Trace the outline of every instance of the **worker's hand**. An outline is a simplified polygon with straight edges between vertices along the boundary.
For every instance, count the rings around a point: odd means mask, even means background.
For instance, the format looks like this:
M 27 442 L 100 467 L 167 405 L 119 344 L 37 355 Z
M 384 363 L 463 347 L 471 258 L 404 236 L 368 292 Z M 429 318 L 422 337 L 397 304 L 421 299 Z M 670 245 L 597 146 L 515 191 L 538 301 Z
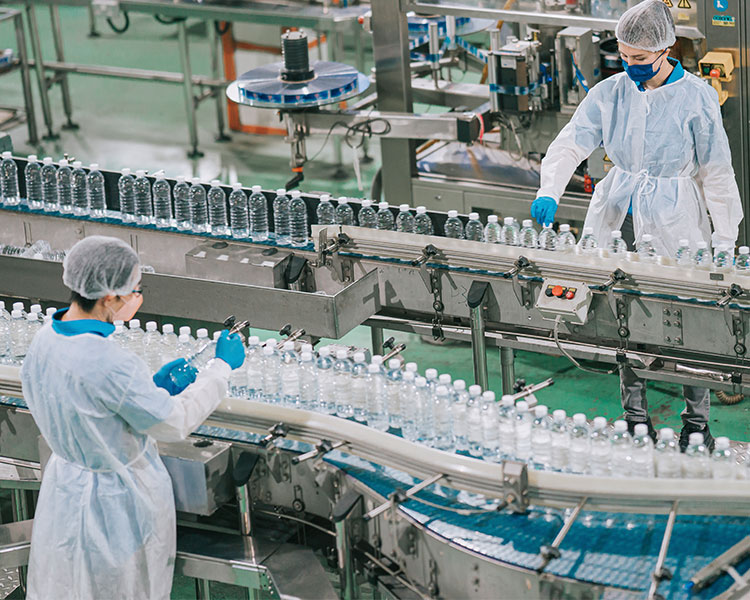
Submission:
M 179 358 L 168 363 L 161 367 L 153 376 L 153 380 L 156 385 L 168 391 L 170 395 L 174 396 L 180 393 L 189 385 L 196 380 L 197 370 L 193 367 L 187 365 L 187 361 L 183 358 Z M 179 377 L 175 377 L 180 383 L 175 383 L 172 377 L 172 373 L 179 370 Z
M 557 202 L 553 198 L 546 196 L 542 196 L 535 199 L 531 206 L 531 215 L 541 226 L 552 225 L 558 206 Z
M 242 366 L 245 358 L 245 348 L 239 335 L 235 334 L 229 335 L 228 331 L 224 329 L 218 339 L 216 349 L 216 358 L 223 360 L 234 370 Z

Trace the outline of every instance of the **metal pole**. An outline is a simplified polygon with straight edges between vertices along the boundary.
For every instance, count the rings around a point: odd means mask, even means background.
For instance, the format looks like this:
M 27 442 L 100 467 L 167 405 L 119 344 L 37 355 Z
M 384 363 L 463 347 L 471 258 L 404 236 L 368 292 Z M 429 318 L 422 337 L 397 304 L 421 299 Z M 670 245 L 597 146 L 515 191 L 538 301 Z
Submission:
M 196 589 L 196 600 L 211 600 L 210 585 L 210 581 L 205 579 L 195 579 Z
M 212 77 L 217 80 L 221 77 L 220 56 L 219 49 L 220 39 L 217 33 L 216 29 L 218 22 L 214 21 L 206 22 L 208 33 L 208 40 L 210 48 L 211 69 Z M 224 109 L 225 95 L 222 89 L 214 89 L 213 92 L 216 102 L 218 135 L 215 140 L 219 142 L 230 141 L 231 138 L 226 134 L 225 130 Z
M 39 31 L 34 8 L 32 3 L 29 0 L 26 4 L 26 10 L 31 42 L 32 51 L 34 58 L 36 76 L 41 100 L 43 115 L 47 132 L 45 139 L 53 140 L 59 137 L 54 133 L 48 89 L 45 76 L 43 59 L 39 37 Z
M 664 565 L 671 539 L 677 513 L 678 501 L 675 501 L 671 507 L 660 550 L 654 570 L 652 574 L 652 580 L 647 598 L 649 600 L 656 598 L 658 587 L 661 581 L 665 578 Z
M 192 74 L 190 62 L 186 20 L 177 21 L 178 39 L 181 65 L 184 77 L 183 86 L 186 114 L 188 121 L 188 127 L 190 142 L 190 149 L 187 155 L 191 158 L 198 158 L 204 155 L 198 149 L 198 138 L 196 118 L 196 107 L 192 84 Z
M 23 24 L 22 13 L 18 12 L 13 18 L 16 35 L 21 72 L 21 76 L 29 136 L 29 145 L 36 145 L 38 142 L 38 135 L 35 112 L 30 80 L 30 69 L 28 61 L 27 49 L 24 28 Z
M 240 523 L 240 533 L 244 536 L 252 536 L 252 500 L 250 490 L 249 480 L 243 485 L 236 488 L 236 495 L 238 502 L 238 508 Z
M 335 523 L 336 539 L 338 566 L 341 581 L 340 581 L 342 596 L 342 600 L 354 600 L 355 594 L 354 569 L 353 569 L 350 543 L 348 535 L 347 519 L 343 519 Z
M 50 14 L 52 26 L 52 31 L 57 61 L 63 63 L 65 62 L 63 49 L 61 24 L 58 5 L 52 4 L 50 7 Z M 72 121 L 72 104 L 70 94 L 68 79 L 66 74 L 59 75 L 64 111 L 68 122 L 62 127 L 66 129 L 78 129 L 78 125 Z
M 480 386 L 485 390 L 488 389 L 488 369 L 486 351 L 484 312 L 485 304 L 481 302 L 478 306 L 471 308 L 470 318 L 473 360 L 475 383 Z M 503 387 L 505 379 L 503 376 Z
M 371 337 L 372 351 L 373 355 L 383 355 L 383 345 L 384 337 L 382 328 L 374 326 L 371 326 Z
M 89 2 L 88 7 L 87 5 L 88 10 L 89 26 L 89 32 L 88 36 L 91 38 L 101 37 L 96 27 L 96 15 L 95 15 L 92 2 Z
M 514 352 L 512 348 L 500 347 L 500 354 L 501 364 L 502 386 L 503 394 L 512 394 L 515 381 L 514 356 Z
M 336 179 L 343 179 L 347 177 L 347 174 L 343 167 L 343 150 L 341 137 L 335 134 L 333 137 L 334 161 L 335 170 L 333 176 Z M 343 37 L 340 32 L 332 31 L 327 35 L 329 54 L 331 62 L 337 62 L 342 53 L 343 41 Z
M 13 489 L 12 501 L 13 521 L 17 522 L 29 519 L 28 501 L 25 490 Z M 19 579 L 22 590 L 26 591 L 27 575 L 27 566 L 20 566 L 18 569 Z

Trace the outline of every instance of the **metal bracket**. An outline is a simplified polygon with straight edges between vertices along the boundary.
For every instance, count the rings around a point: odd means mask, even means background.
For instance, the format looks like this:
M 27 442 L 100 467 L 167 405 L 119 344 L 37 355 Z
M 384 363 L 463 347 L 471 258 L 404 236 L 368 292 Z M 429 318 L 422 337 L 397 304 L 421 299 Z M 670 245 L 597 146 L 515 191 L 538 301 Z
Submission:
M 276 346 L 276 350 L 281 349 L 286 342 L 293 342 L 306 334 L 306 331 L 303 329 L 299 329 L 292 332 L 291 325 L 292 324 L 288 323 L 279 331 L 279 336 L 287 336 L 286 338 L 278 342 Z
M 296 465 L 311 459 L 317 458 L 323 456 L 329 452 L 340 447 L 348 444 L 347 440 L 334 443 L 326 439 L 322 439 L 315 447 L 315 449 L 303 454 L 293 457 L 291 461 L 293 465 Z
M 671 507 L 661 545 L 660 550 L 654 570 L 652 573 L 652 580 L 649 591 L 647 596 L 647 600 L 657 600 L 664 597 L 657 593 L 658 588 L 661 581 L 672 579 L 672 572 L 664 566 L 677 514 L 678 503 L 676 500 Z
M 511 270 L 503 274 L 503 277 L 507 279 L 511 279 L 513 291 L 520 305 L 530 309 L 532 303 L 530 291 L 525 286 L 521 286 L 518 276 L 523 270 L 531 266 L 531 262 L 524 256 L 519 256 Z
M 504 460 L 503 463 L 503 493 L 504 499 L 510 509 L 517 513 L 525 513 L 529 505 L 528 492 L 528 475 L 526 463 L 515 461 Z
M 428 270 L 425 263 L 420 264 L 420 273 L 425 284 L 428 290 L 433 297 L 433 304 L 434 316 L 432 320 L 432 335 L 435 340 L 440 341 L 445 339 L 442 327 L 443 312 L 445 307 L 442 298 L 442 273 L 440 269 L 434 269 Z
M 378 516 L 393 506 L 400 504 L 412 497 L 420 491 L 433 484 L 446 476 L 443 474 L 437 474 L 432 477 L 426 479 L 405 491 L 397 490 L 390 495 L 389 500 L 376 507 L 364 515 L 363 518 L 366 522 Z
M 423 248 L 421 256 L 419 258 L 412 261 L 411 265 L 415 267 L 420 267 L 425 264 L 431 259 L 438 256 L 440 254 L 440 250 L 433 245 L 429 244 Z
M 613 294 L 612 299 L 614 303 L 614 311 L 613 311 L 618 323 L 618 334 L 620 338 L 629 338 L 630 332 L 627 326 L 628 318 L 627 304 L 623 298 L 614 299 Z M 610 288 L 608 295 L 613 293 Z
M 407 347 L 405 343 L 400 343 L 392 348 L 383 358 L 383 365 L 387 364 L 388 360 L 402 353 Z
M 742 287 L 737 284 L 733 283 L 730 287 L 723 291 L 721 298 L 717 302 L 717 306 L 722 307 L 727 306 L 731 301 L 743 295 L 744 291 Z
M 263 447 L 267 447 L 276 439 L 280 437 L 285 437 L 288 433 L 288 427 L 283 423 L 279 422 L 273 426 L 269 430 L 269 434 L 264 437 L 260 442 Z
M 550 562 L 554 559 L 560 558 L 561 554 L 559 548 L 564 540 L 588 499 L 587 497 L 583 497 L 578 503 L 566 520 L 551 545 L 545 545 L 540 548 L 540 553 L 542 557 L 542 564 L 537 568 L 537 572 L 542 573 Z
M 682 313 L 681 309 L 677 309 L 663 308 L 663 338 L 664 342 L 670 344 L 681 345 L 684 343 L 683 330 Z
M 313 265 L 314 267 L 331 266 L 330 256 L 336 253 L 352 242 L 352 238 L 343 232 L 339 232 L 335 240 L 327 240 L 327 229 L 321 229 L 318 240 L 319 242 L 317 259 Z

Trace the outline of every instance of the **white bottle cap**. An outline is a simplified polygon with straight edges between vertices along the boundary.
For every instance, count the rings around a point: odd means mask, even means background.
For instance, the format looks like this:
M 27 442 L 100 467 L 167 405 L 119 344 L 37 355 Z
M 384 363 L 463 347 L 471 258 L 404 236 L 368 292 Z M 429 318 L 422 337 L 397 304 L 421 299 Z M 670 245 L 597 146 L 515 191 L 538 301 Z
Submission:
M 47 156 L 49 157 L 44 157 L 43 162 L 44 165 L 48 165 L 53 163 L 53 161 L 52 157 Z
M 31 154 L 32 155 L 28 155 L 27 160 L 29 162 L 34 163 L 38 161 L 38 159 L 37 155 Z
M 130 175 L 132 171 L 131 170 L 131 169 L 126 167 L 121 169 L 121 174 L 124 176 Z M 60 164 L 61 167 L 63 162 L 63 161 L 61 159 Z
M 124 330 L 124 326 L 122 325 L 116 325 L 115 328 L 115 334 L 122 334 Z
M 715 438 L 715 449 L 724 450 L 729 449 L 730 445 L 730 441 L 728 437 L 723 436 Z
M 378 208 L 381 210 L 385 210 L 388 209 L 388 203 L 386 202 L 379 202 L 378 204 Z
M 112 322 L 116 327 L 119 326 L 123 326 L 124 328 L 124 321 L 122 320 L 116 320 Z
M 407 204 L 401 204 L 399 207 L 400 212 L 409 212 L 410 210 L 410 206 Z
M 417 206 L 416 209 L 416 213 L 419 214 L 426 214 L 427 210 L 426 207 L 422 206 Z
M 61 159 L 59 162 L 59 168 L 66 167 L 70 164 L 69 163 L 67 159 Z
M 548 407 L 544 405 L 537 405 L 534 410 L 534 411 L 536 418 L 542 418 L 547 416 L 548 414 Z
M 372 205 L 372 201 L 369 199 L 363 199 L 361 203 L 361 207 L 364 208 L 369 207 Z
M 703 241 L 699 241 L 696 245 L 698 249 L 707 249 L 708 246 L 707 242 Z
M 437 369 L 431 368 L 430 368 L 425 371 L 425 377 L 429 380 L 436 379 L 438 375 Z
M 299 359 L 303 362 L 307 362 L 312 361 L 313 356 L 311 352 L 307 351 L 303 351 Z
M 669 441 L 674 440 L 674 431 L 670 428 L 664 427 L 659 432 L 659 439 L 662 441 Z
M 41 305 L 39 304 L 32 304 L 30 307 L 30 312 L 33 313 L 41 313 L 42 309 Z
M 405 370 L 408 371 L 413 372 L 417 372 L 418 368 L 418 366 L 416 362 L 407 362 L 405 366 Z
M 276 349 L 272 346 L 268 346 L 268 345 L 263 347 L 263 355 L 265 356 L 269 356 L 274 354 L 275 350 Z
M 186 176 L 182 175 L 178 175 L 177 177 L 176 175 L 176 180 L 178 183 L 182 183 L 186 181 Z
M 290 196 L 291 194 L 291 198 L 296 198 L 301 197 L 301 192 L 298 190 L 292 190 Z
M 514 221 L 514 218 L 512 217 L 505 217 L 503 220 L 504 224 L 507 225 L 513 225 Z
M 344 196 L 339 196 L 337 199 L 337 203 L 339 204 L 348 203 L 348 197 Z
M 598 430 L 599 429 L 603 429 L 606 427 L 607 423 L 606 417 L 598 416 L 594 418 L 593 423 L 593 428 Z
M 701 445 L 704 441 L 704 437 L 703 433 L 699 432 L 694 432 L 689 435 L 689 445 L 695 446 L 696 445 Z
M 0 311 L 4 310 L 5 308 L 5 302 L 2 300 L 0 300 Z
M 330 347 L 327 346 L 322 348 L 318 351 L 318 356 L 321 357 L 327 357 L 330 355 L 331 351 Z
M 533 226 L 533 223 L 531 219 L 526 219 L 522 221 L 522 226 L 525 228 L 529 228 Z
M 460 379 L 453 382 L 454 389 L 458 391 L 464 391 L 466 388 L 466 382 L 463 380 L 461 380 Z
M 358 363 L 362 363 L 366 360 L 366 356 L 364 352 L 356 352 L 354 355 L 354 362 Z
M 210 185 L 214 187 L 219 187 L 221 184 L 220 180 L 216 179 L 210 181 Z
M 2 158 L 5 159 L 10 158 L 12 157 L 12 153 L 9 151 L 4 151 L 2 154 Z
M 99 164 L 97 163 L 92 163 L 88 166 L 91 171 L 98 170 L 99 168 Z
M 285 196 L 286 194 L 286 190 L 282 188 L 276 190 L 276 195 L 279 196 Z
M 439 395 L 447 395 L 448 393 L 448 389 L 447 387 L 443 385 L 439 385 L 436 389 L 436 394 Z
M 383 356 L 381 355 L 373 355 L 371 358 L 371 363 L 381 366 L 383 362 Z
M 570 230 L 570 225 L 568 224 L 561 224 L 559 227 L 559 231 L 562 232 L 569 232 Z
M 441 374 L 438 379 L 440 384 L 446 385 L 450 385 L 452 380 L 452 378 L 450 374 Z
M 593 235 L 593 227 L 585 227 L 583 230 L 583 235 Z
M 468 216 L 470 220 L 479 220 L 479 214 L 475 212 L 471 212 Z
M 426 387 L 427 383 L 427 382 L 426 378 L 420 376 L 415 378 L 415 383 L 416 387 Z
M 204 328 L 201 328 L 196 331 L 196 337 L 199 338 L 207 338 L 208 336 L 208 330 Z
M 338 349 L 336 353 L 336 359 L 339 360 L 346 360 L 348 357 L 348 350 L 344 349 Z M 390 360 L 389 363 L 390 365 Z
M 157 330 L 157 323 L 153 321 L 150 321 L 146 323 L 145 328 L 146 326 L 146 331 L 151 332 L 152 332 Z
M 178 337 L 178 342 L 182 344 L 186 344 L 190 342 L 190 340 L 189 335 L 185 334 L 180 334 Z
M 15 302 L 14 304 L 13 302 L 12 309 L 14 310 L 18 310 L 22 311 L 24 310 L 24 306 L 23 302 Z
M 392 370 L 398 369 L 400 366 L 400 360 L 396 358 L 393 358 L 388 361 L 388 368 Z
M 403 376 L 403 380 L 406 381 L 411 382 L 415 380 L 415 374 L 416 373 L 407 371 L 408 372 L 404 372 Z
M 191 334 L 191 328 L 188 326 L 183 326 L 179 328 L 179 334 L 182 335 L 184 334 L 190 336 Z
M 28 313 L 26 316 L 26 320 L 35 322 L 39 320 L 38 317 L 39 316 L 35 313 Z
M 474 384 L 476 385 L 471 385 L 469 388 L 469 395 L 473 397 L 480 396 L 482 392 L 482 390 L 481 386 Z
M 613 230 L 611 233 L 611 238 L 614 239 L 620 239 L 622 238 L 622 234 L 620 230 Z
M 221 330 L 217 330 L 219 331 L 215 331 L 212 336 L 213 341 L 218 341 L 218 340 L 221 335 Z
M 585 425 L 587 421 L 586 416 L 585 414 L 581 413 L 577 413 L 573 415 L 573 421 L 575 425 Z
M 192 178 L 191 179 L 191 184 L 194 185 L 201 185 L 201 179 L 198 177 L 194 177 Z
M 242 189 L 242 183 L 238 182 L 235 182 L 231 184 L 233 191 L 240 190 Z
M 634 430 L 635 435 L 639 437 L 647 436 L 648 434 L 648 426 L 644 423 L 639 423 L 635 425 Z
M 449 210 L 448 213 L 447 212 L 449 218 L 457 218 L 458 216 L 458 211 L 456 210 Z
M 522 400 L 516 403 L 516 407 L 517 411 L 523 413 L 523 412 L 527 412 L 529 408 L 527 402 Z
M 131 319 L 128 323 L 128 327 L 131 329 L 135 329 L 140 328 L 141 323 L 139 319 Z
M 628 427 L 627 426 L 627 422 L 623 420 L 616 420 L 614 424 L 614 428 L 615 432 L 619 433 L 623 433 L 627 431 Z
M 305 342 L 301 344 L 301 347 L 300 352 L 313 352 L 313 348 L 312 344 Z
M 497 223 L 498 221 L 498 216 L 496 215 L 489 215 L 487 219 L 488 223 Z
M 750 247 L 746 246 L 741 246 L 739 249 L 739 254 L 744 254 L 742 255 L 750 254 Z
M 55 307 L 48 307 L 45 312 L 46 315 L 48 316 L 52 316 L 56 313 L 58 309 Z M 4 306 L 2 307 L 0 307 L 0 309 L 4 308 Z
M 496 398 L 495 394 L 493 391 L 487 390 L 482 394 L 482 398 L 486 401 L 491 402 L 495 402 Z
M 689 246 L 689 240 L 684 238 L 679 240 L 679 246 L 681 247 L 685 247 Z
M 565 410 L 561 409 L 556 409 L 558 410 L 553 411 L 553 418 L 555 422 L 564 422 L 566 418 L 567 415 Z
M 251 346 L 256 346 L 260 344 L 260 340 L 259 336 L 250 336 L 248 339 L 248 345 Z
M 641 239 L 643 243 L 644 242 L 652 242 L 653 238 L 654 237 L 650 234 L 643 234 Z
M 515 400 L 512 395 L 503 395 L 501 398 L 501 403 L 503 407 L 510 407 L 515 405 Z
M 277 340 L 274 338 L 268 338 L 264 343 L 264 345 L 272 346 L 275 347 L 277 343 Z
M 145 177 L 146 175 L 146 170 L 137 170 L 136 172 L 136 176 L 139 177 Z
M 74 161 L 72 165 L 74 167 L 72 168 L 78 169 L 82 168 L 82 162 L 80 161 Z
M 321 194 L 319 200 L 321 203 L 324 202 L 329 202 L 331 198 L 330 194 Z
M 282 349 L 285 351 L 293 351 L 294 349 L 294 341 L 287 341 L 283 343 Z
M 374 374 L 379 372 L 380 368 L 380 364 L 371 363 L 368 367 L 368 373 Z
M 169 323 L 162 325 L 162 333 L 165 334 L 170 334 L 174 333 L 174 325 L 170 323 Z
M 22 311 L 15 309 L 11 311 L 11 314 L 12 318 L 19 319 L 21 319 L 23 316 Z

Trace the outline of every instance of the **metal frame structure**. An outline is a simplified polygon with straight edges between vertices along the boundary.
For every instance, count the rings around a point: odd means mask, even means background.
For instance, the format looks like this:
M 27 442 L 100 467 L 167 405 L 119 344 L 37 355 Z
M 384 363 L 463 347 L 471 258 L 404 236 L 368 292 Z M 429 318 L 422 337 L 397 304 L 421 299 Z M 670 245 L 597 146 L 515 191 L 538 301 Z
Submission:
M 20 72 L 28 132 L 28 144 L 33 145 L 38 144 L 38 135 L 30 75 L 30 66 L 27 53 L 26 36 L 23 24 L 22 12 L 18 10 L 0 6 L 0 23 L 12 21 L 16 36 L 17 56 L 11 66 L 0 74 L 4 75 L 18 68 Z

